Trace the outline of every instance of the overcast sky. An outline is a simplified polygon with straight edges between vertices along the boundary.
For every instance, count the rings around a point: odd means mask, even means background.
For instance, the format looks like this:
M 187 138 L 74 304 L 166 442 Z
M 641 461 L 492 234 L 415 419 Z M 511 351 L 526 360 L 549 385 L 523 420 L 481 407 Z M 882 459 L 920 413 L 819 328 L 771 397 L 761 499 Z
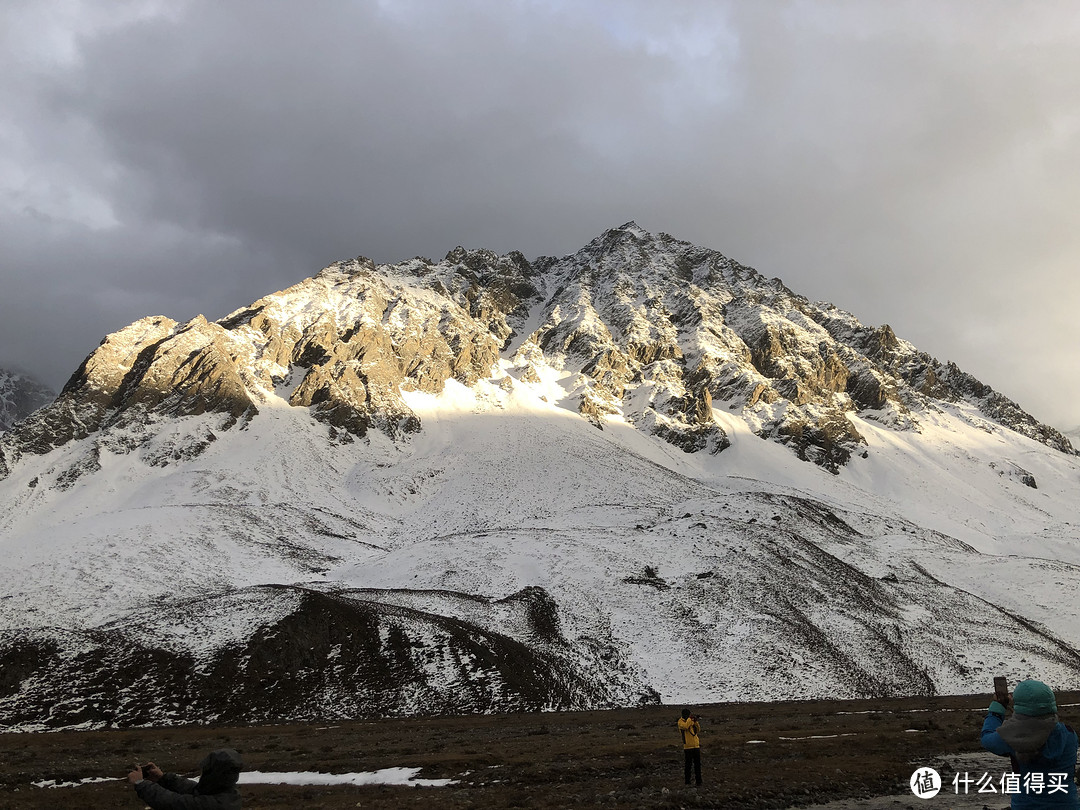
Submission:
M 176 0 L 139 2 L 6 0 L 0 6 L 0 365 L 18 365 L 58 389 L 103 336 L 145 315 L 216 318 L 306 277 L 332 261 L 362 254 L 384 263 L 421 255 L 439 258 L 456 245 L 562 256 L 627 220 L 721 251 L 815 300 L 829 300 L 872 325 L 889 323 L 900 336 L 1004 392 L 1039 418 L 1066 429 L 1080 424 L 1080 17 L 1075 2 L 854 0 L 850 2 L 519 0 Z

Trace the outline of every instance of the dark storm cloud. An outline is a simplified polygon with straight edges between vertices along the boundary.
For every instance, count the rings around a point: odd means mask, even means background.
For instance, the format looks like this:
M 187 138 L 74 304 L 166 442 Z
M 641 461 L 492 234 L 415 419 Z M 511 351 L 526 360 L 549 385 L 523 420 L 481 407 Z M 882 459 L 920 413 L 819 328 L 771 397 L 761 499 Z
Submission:
M 509 244 L 507 230 L 522 231 L 522 214 L 545 212 L 558 197 L 570 210 L 604 204 L 604 195 L 587 191 L 618 180 L 619 169 L 579 142 L 592 117 L 598 127 L 636 106 L 651 67 L 620 51 L 594 52 L 598 31 L 551 24 L 548 31 L 531 32 L 514 4 L 477 5 L 434 3 L 400 18 L 373 5 L 262 3 L 193 4 L 180 21 L 119 30 L 84 45 L 85 68 L 58 92 L 92 122 L 125 176 L 112 198 L 122 217 L 153 217 L 194 230 L 216 230 L 289 252 L 335 257 L 365 246 L 387 259 L 399 259 L 403 244 L 443 251 L 465 237 Z
M 381 261 L 444 253 L 457 244 L 537 254 L 571 252 L 600 231 L 628 220 L 718 249 L 814 298 L 830 299 L 869 323 L 886 322 L 926 351 L 958 363 L 1047 420 L 1080 423 L 1075 261 L 1080 254 L 1079 171 L 1080 34 L 1067 4 L 932 3 L 362 2 L 234 2 L 61 5 L 63 15 L 29 3 L 10 8 L 0 123 L 7 159 L 0 158 L 0 262 L 4 301 L 0 315 L 0 356 L 61 381 L 103 334 L 146 314 L 218 316 L 309 275 L 331 260 L 363 253 Z

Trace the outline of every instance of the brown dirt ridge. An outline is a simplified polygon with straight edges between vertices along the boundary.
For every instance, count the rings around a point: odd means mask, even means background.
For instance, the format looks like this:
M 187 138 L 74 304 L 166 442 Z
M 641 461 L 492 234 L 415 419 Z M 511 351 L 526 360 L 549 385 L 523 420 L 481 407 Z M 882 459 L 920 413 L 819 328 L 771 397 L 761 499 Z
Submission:
M 683 786 L 681 742 L 675 724 L 681 706 L 662 706 L 583 712 L 524 713 L 329 721 L 288 725 L 148 727 L 119 730 L 0 734 L 0 810 L 137 808 L 142 806 L 123 778 L 128 764 L 152 760 L 168 770 L 191 771 L 206 751 L 227 746 L 240 750 L 250 771 L 352 773 L 396 767 L 421 768 L 419 778 L 456 780 L 446 787 L 241 785 L 245 808 L 262 810 L 444 808 L 793 808 L 849 799 L 845 807 L 871 806 L 875 797 L 896 796 L 889 807 L 950 807 L 952 765 L 980 751 L 978 734 L 989 696 L 944 696 L 938 697 L 725 704 L 692 707 L 701 715 L 704 786 Z M 917 800 L 908 789 L 910 776 L 918 766 L 937 767 L 947 788 L 933 800 Z M 1062 719 L 1076 727 L 1080 718 L 1080 692 L 1058 693 Z M 36 781 L 75 782 L 105 776 L 114 780 L 60 788 L 36 787 Z M 1007 797 L 988 797 L 988 808 L 1006 807 Z

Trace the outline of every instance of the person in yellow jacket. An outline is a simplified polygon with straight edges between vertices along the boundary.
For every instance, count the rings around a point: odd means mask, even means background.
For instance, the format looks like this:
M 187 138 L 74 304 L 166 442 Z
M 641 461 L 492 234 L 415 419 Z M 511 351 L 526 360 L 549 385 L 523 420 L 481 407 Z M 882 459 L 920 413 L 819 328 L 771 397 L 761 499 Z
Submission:
M 697 786 L 702 784 L 701 770 L 700 743 L 699 735 L 700 727 L 697 717 L 691 713 L 690 708 L 684 708 L 677 724 L 683 739 L 685 783 L 691 785 L 691 771 L 693 768 Z

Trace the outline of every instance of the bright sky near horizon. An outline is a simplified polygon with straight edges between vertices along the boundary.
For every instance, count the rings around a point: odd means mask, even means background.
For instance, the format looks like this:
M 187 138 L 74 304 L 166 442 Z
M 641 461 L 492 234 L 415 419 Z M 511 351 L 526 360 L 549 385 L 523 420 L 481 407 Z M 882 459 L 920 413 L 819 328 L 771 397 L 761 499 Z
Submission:
M 1080 111 L 1080 16 L 1071 2 L 889 1 L 548 0 L 389 0 L 348 2 L 11 0 L 0 9 L 0 365 L 18 365 L 58 388 L 102 337 L 145 315 L 215 318 L 310 275 L 332 260 L 363 254 L 380 261 L 443 255 L 456 245 L 562 256 L 627 220 L 725 253 L 815 300 L 829 300 L 872 325 L 883 324 L 941 360 L 951 360 L 1059 428 L 1080 425 L 1080 273 Z

